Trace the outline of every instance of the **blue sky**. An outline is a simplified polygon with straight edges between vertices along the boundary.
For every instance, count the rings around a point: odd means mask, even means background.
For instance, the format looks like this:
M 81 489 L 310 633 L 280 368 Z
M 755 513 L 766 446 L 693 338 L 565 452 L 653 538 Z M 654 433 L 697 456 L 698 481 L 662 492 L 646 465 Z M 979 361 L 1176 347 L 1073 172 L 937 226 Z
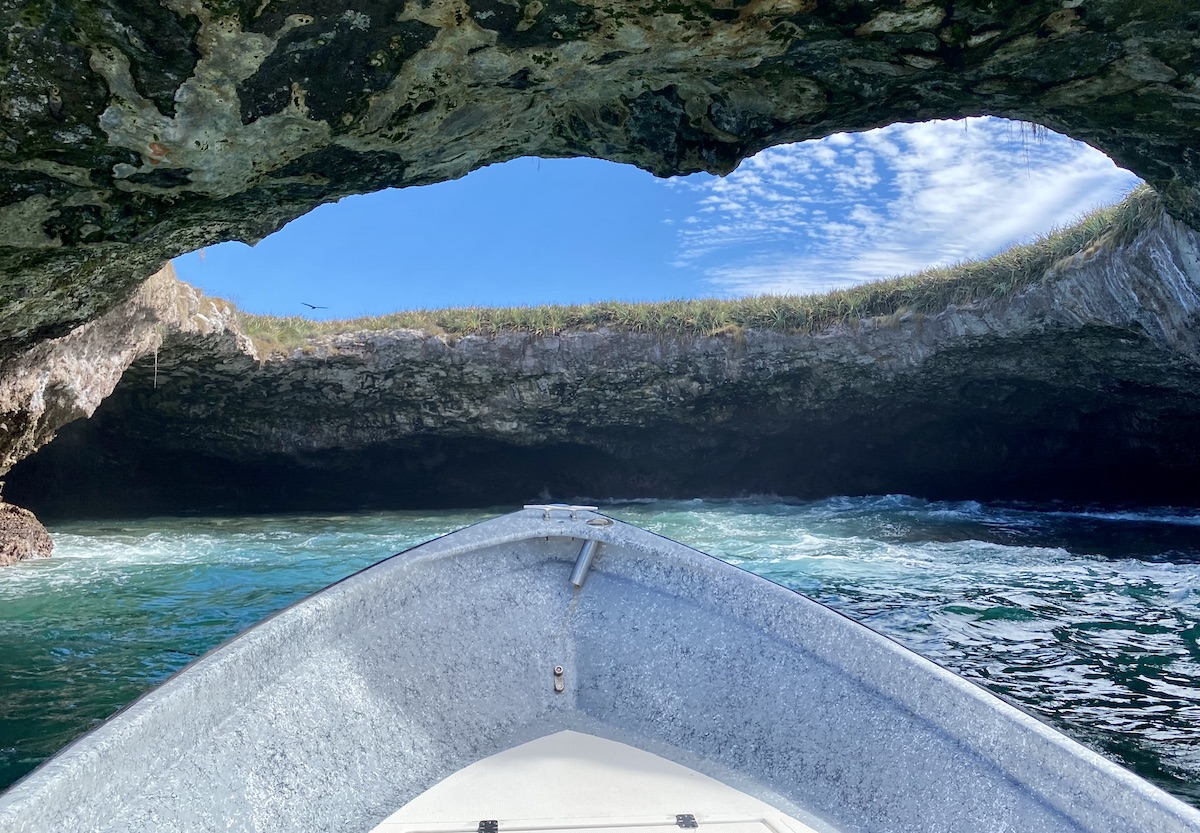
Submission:
M 587 159 L 553 160 L 521 159 L 479 170 L 457 181 L 357 196 L 318 208 L 253 247 L 229 242 L 175 259 L 180 277 L 251 312 L 341 319 L 413 308 L 632 300 L 818 291 L 992 254 L 1068 222 L 1092 208 L 1117 200 L 1139 181 L 1098 151 L 1053 133 L 1036 137 L 1028 126 L 993 118 L 900 125 L 767 149 L 724 178 L 700 175 L 662 180 L 629 166 Z M 302 302 L 328 307 L 313 313 Z

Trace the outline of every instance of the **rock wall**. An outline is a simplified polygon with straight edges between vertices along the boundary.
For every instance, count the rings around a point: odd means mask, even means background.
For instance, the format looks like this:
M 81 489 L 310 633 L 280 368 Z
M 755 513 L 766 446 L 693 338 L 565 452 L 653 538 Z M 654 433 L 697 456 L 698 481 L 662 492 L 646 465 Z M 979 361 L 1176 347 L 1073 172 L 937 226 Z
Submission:
M 903 314 L 860 320 L 814 335 L 757 330 L 688 338 L 604 330 L 544 336 L 521 333 L 453 338 L 408 330 L 355 333 L 316 340 L 290 355 L 258 359 L 232 322 L 168 330 L 157 355 L 136 359 L 91 420 L 74 422 L 57 441 L 10 473 L 9 495 L 40 512 L 61 514 L 505 503 L 537 498 L 727 495 L 759 491 L 804 496 L 899 491 L 933 497 L 1094 499 L 1195 503 L 1200 493 L 1200 235 L 1162 215 L 1128 243 L 1103 243 L 1064 261 L 1012 298 L 949 308 L 932 315 Z M 206 303 L 181 285 L 175 291 L 194 307 Z
M 178 280 L 169 264 L 141 284 L 128 300 L 99 318 L 81 325 L 62 337 L 44 340 L 0 362 L 0 479 L 16 464 L 52 440 L 63 426 L 90 417 L 136 360 L 147 356 L 153 364 L 165 339 L 192 338 L 217 342 L 224 338 L 248 355 L 253 355 L 253 343 L 237 328 L 235 310 L 225 302 L 204 297 L 200 292 Z M 25 559 L 50 556 L 54 548 L 53 540 L 35 515 L 26 509 L 0 500 L 0 567 Z M 66 494 L 80 493 L 70 481 L 55 485 Z
M 0 362 L 0 478 L 16 463 L 50 441 L 63 425 L 92 415 L 137 358 L 148 357 L 152 366 L 166 337 L 176 341 L 182 338 L 219 340 L 224 335 L 234 349 L 253 357 L 253 343 L 238 330 L 232 305 L 209 298 L 178 280 L 170 264 L 143 283 L 128 301 L 100 318 L 83 325 L 64 336 L 43 341 L 17 355 Z
M 725 172 L 764 146 L 897 122 L 988 113 L 1042 124 L 1089 142 L 1154 185 L 1175 215 L 1200 229 L 1200 11 L 1191 0 L 963 0 L 954 3 L 925 0 L 338 0 L 0 0 L 0 318 L 0 358 L 59 335 L 114 308 L 169 257 L 228 238 L 254 241 L 315 206 L 348 194 L 453 179 L 483 165 L 524 155 L 599 157 L 637 165 L 658 174 Z

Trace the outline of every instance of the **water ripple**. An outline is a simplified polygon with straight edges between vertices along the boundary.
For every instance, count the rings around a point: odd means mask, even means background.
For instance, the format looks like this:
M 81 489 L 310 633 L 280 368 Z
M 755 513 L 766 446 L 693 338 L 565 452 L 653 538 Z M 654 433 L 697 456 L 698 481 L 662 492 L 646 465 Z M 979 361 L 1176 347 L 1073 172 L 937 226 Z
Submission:
M 996 692 L 1196 805 L 1200 798 L 1200 512 L 1172 508 L 1132 511 L 1112 507 L 994 506 L 972 502 L 932 503 L 895 495 L 799 503 L 775 499 L 623 503 L 609 507 L 610 513 L 706 551 L 826 603 Z M 271 613 L 381 558 L 496 512 L 368 512 L 350 515 L 161 519 L 99 524 L 72 523 L 55 528 L 56 557 L 0 571 L 0 782 L 1 787 L 195 657 Z

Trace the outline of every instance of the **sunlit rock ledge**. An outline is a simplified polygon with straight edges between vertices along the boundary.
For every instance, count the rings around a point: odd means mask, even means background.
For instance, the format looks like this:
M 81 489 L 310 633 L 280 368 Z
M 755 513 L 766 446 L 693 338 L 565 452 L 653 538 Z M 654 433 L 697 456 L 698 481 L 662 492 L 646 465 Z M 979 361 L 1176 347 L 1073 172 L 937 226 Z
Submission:
M 35 362 L 0 366 L 7 466 L 58 432 L 60 437 L 10 471 L 5 496 L 48 517 L 198 510 L 246 511 L 515 503 L 530 498 L 713 496 L 764 493 L 801 496 L 893 492 L 948 498 L 1058 498 L 1196 503 L 1200 496 L 1200 235 L 1160 211 L 1139 231 L 1119 239 L 1109 235 L 1057 263 L 1013 294 L 921 314 L 902 311 L 847 321 L 812 334 L 755 329 L 689 336 L 605 329 L 541 335 L 519 332 L 454 337 L 412 330 L 353 332 L 316 338 L 286 355 L 259 356 L 229 305 L 206 298 L 164 272 L 124 307 L 46 347 Z

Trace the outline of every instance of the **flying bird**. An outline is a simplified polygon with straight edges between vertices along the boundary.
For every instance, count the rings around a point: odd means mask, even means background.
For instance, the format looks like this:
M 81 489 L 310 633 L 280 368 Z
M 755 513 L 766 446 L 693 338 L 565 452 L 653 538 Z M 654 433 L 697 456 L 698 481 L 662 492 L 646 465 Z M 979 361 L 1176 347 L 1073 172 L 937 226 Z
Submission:
M 322 309 L 328 309 L 328 306 L 319 306 L 310 304 L 306 302 L 301 302 L 304 306 L 308 307 L 313 310 Z

